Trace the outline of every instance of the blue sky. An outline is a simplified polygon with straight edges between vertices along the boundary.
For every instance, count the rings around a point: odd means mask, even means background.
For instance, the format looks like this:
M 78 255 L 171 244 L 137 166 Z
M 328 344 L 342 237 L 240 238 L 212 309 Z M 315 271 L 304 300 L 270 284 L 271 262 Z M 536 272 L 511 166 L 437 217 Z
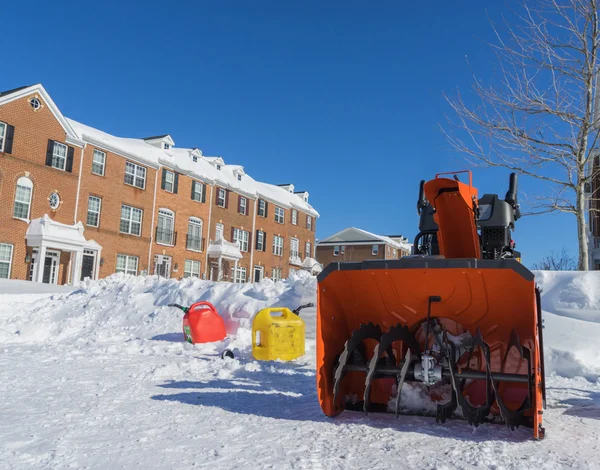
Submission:
M 382 234 L 402 234 L 412 238 L 417 232 L 416 202 L 419 180 L 432 178 L 436 172 L 468 168 L 462 156 L 451 150 L 439 127 L 451 111 L 442 93 L 467 92 L 471 80 L 465 57 L 484 76 L 494 72 L 489 50 L 483 42 L 493 40 L 486 13 L 495 19 L 504 12 L 505 2 L 465 0 L 434 2 L 303 1 L 146 2 L 142 7 L 133 2 L 14 2 L 3 12 L 2 35 L 5 52 L 0 73 L 0 90 L 42 82 L 66 116 L 116 135 L 134 137 L 170 133 L 179 147 L 199 147 L 205 155 L 221 155 L 226 162 L 240 164 L 256 179 L 273 183 L 294 183 L 297 189 L 310 191 L 310 201 L 322 215 L 317 224 L 317 238 L 323 238 L 351 225 Z M 572 255 L 577 254 L 575 218 L 569 214 L 521 218 L 513 235 L 527 265 L 553 250 L 567 247 Z M 474 168 L 474 181 L 480 192 L 505 194 L 508 182 L 508 170 Z M 520 188 L 531 195 L 545 188 L 539 182 L 522 178 Z

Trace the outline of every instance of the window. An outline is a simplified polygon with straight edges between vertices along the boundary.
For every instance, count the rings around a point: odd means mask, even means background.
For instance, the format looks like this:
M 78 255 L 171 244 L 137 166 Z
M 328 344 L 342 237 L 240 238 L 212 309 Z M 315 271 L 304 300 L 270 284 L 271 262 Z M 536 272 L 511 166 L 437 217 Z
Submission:
M 226 207 L 226 190 L 221 188 L 218 188 L 217 193 L 217 205 L 224 208 Z
M 377 245 L 373 245 L 372 248 L 372 255 L 378 255 L 379 246 Z
M 283 237 L 279 236 L 274 236 L 273 239 L 273 254 L 278 256 L 282 256 L 283 254 Z
M 245 197 L 241 196 L 239 196 L 238 213 L 242 214 L 243 215 L 247 215 L 247 200 Z
M 138 263 L 138 257 L 126 255 L 118 254 L 117 257 L 116 273 L 123 273 L 133 275 L 137 275 Z
M 237 175 L 237 180 L 240 181 L 241 181 L 242 177 L 242 175 L 240 174 Z
M 125 184 L 131 185 L 137 187 L 141 189 L 145 189 L 146 168 L 127 161 L 126 163 L 124 180 Z
M 187 241 L 186 246 L 188 250 L 197 251 L 201 251 L 202 247 L 202 220 L 197 218 L 189 218 L 188 228 Z
M 167 170 L 164 174 L 164 189 L 168 192 L 174 193 L 175 174 L 172 172 Z
M 13 245 L 7 244 L 0 244 L 0 279 L 9 279 L 10 277 L 11 267 L 12 261 Z
M 166 143 L 164 143 L 164 149 L 166 150 L 170 149 L 170 144 Z
M 50 195 L 48 200 L 50 208 L 54 211 L 56 211 L 59 207 L 61 203 L 60 197 L 58 193 L 55 191 L 50 194 Z
M 311 244 L 310 242 L 306 242 L 305 247 L 305 258 L 307 258 L 312 257 L 311 248 Z
M 221 170 L 221 165 L 219 164 L 216 165 L 217 170 Z
M 30 99 L 29 102 L 31 106 L 34 110 L 38 110 L 41 106 L 41 102 L 40 101 L 37 97 L 34 97 Z
M 275 211 L 275 221 L 278 223 L 283 224 L 284 222 L 284 209 L 276 206 Z
M 4 146 L 6 135 L 6 125 L 7 124 L 0 122 L 0 152 L 4 151 Z
M 32 195 L 33 183 L 28 177 L 20 177 L 17 182 L 13 212 L 13 217 L 21 219 L 29 219 L 30 213 Z
M 265 232 L 258 230 L 256 236 L 256 250 L 265 252 Z
M 165 209 L 159 209 L 158 218 L 158 223 L 156 233 L 156 242 L 159 244 L 174 245 L 174 214 L 172 211 Z
M 143 211 L 140 209 L 135 208 L 123 204 L 122 206 L 120 224 L 120 232 L 125 233 L 136 235 L 138 236 L 141 235 L 141 230 Z
M 342 245 L 340 248 L 340 252 L 342 255 L 345 254 L 345 246 Z
M 86 224 L 90 226 L 97 227 L 99 226 L 99 221 L 101 206 L 101 198 L 94 196 L 90 195 L 88 201 L 88 208 L 87 215 Z
M 299 240 L 295 238 L 291 238 L 290 243 L 291 241 L 290 256 L 292 258 L 299 258 Z
M 205 184 L 196 181 L 192 181 L 192 194 L 191 199 L 200 202 L 205 202 Z
M 307 215 L 307 229 L 312 230 L 312 216 Z
M 334 246 L 333 252 L 334 256 L 338 256 L 340 251 L 340 247 L 338 246 Z
M 395 247 L 393 250 L 393 257 L 396 258 L 397 258 L 397 250 Z
M 94 149 L 93 154 L 92 173 L 97 175 L 104 176 L 105 166 L 106 155 L 104 152 Z
M 65 170 L 66 165 L 67 153 L 67 146 L 63 144 L 55 141 L 53 145 L 52 162 L 51 166 L 61 170 Z
M 266 217 L 267 215 L 267 202 L 261 199 L 258 202 L 258 209 L 257 214 L 262 217 Z
M 239 243 L 240 251 L 244 252 L 248 252 L 249 236 L 249 232 L 235 228 L 233 230 L 233 243 Z
M 245 283 L 246 281 L 246 268 L 244 267 L 239 267 L 239 265 L 236 271 L 234 267 L 233 270 L 234 270 L 233 277 L 233 282 L 236 283 Z
M 298 216 L 297 210 L 293 209 L 292 210 L 291 217 L 292 221 L 291 219 L 293 225 L 297 225 L 297 214 Z
M 218 223 L 216 224 L 215 235 L 215 240 L 219 240 L 223 239 L 224 229 L 224 225 L 220 223 Z
M 200 261 L 190 260 L 185 260 L 184 271 L 184 278 L 189 277 L 200 277 L 200 269 L 201 265 Z
M 198 159 L 198 157 L 194 156 L 192 158 L 194 163 L 197 163 Z
M 278 282 L 276 281 L 281 281 L 282 275 L 282 269 L 280 268 L 272 268 L 272 277 L 273 281 Z

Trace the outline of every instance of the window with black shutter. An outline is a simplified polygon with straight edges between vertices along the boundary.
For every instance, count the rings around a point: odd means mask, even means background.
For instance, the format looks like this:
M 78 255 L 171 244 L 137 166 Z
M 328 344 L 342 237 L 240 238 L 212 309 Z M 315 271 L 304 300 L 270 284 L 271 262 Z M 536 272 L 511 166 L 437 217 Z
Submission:
M 14 136 L 14 126 L 12 126 L 2 122 L 0 122 L 0 151 L 8 154 L 12 153 L 13 140 Z

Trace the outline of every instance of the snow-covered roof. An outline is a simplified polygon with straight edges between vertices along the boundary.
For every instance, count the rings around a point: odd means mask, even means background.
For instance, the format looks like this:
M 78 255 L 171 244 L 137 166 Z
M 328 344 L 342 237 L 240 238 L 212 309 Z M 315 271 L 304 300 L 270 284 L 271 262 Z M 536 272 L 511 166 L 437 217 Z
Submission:
M 318 242 L 318 245 L 346 244 L 350 244 L 354 243 L 358 244 L 362 243 L 367 244 L 375 242 L 380 242 L 385 243 L 393 247 L 400 249 L 411 251 L 411 244 L 398 242 L 387 236 L 380 235 L 361 229 L 354 227 L 349 227 Z
M 318 218 L 320 214 L 299 194 L 293 194 L 283 187 L 261 182 L 255 180 L 245 172 L 243 166 L 235 164 L 225 164 L 222 157 L 205 157 L 197 147 L 192 149 L 172 147 L 168 149 L 159 148 L 142 139 L 117 137 L 67 118 L 68 123 L 83 140 L 111 152 L 150 166 L 154 168 L 165 166 L 173 169 L 181 173 L 208 183 L 220 185 L 251 198 L 261 198 L 286 208 L 295 208 Z M 216 166 L 216 162 L 221 165 L 219 170 Z M 192 157 L 197 157 L 195 162 Z
M 216 258 L 222 257 L 228 259 L 241 259 L 243 256 L 237 243 L 229 242 L 222 238 L 215 241 L 211 241 L 208 248 L 207 252 L 209 257 Z
M 82 247 L 88 244 L 83 234 L 84 230 L 84 225 L 80 222 L 73 225 L 64 224 L 51 219 L 46 213 L 41 217 L 30 221 L 25 236 L 28 246 L 39 246 L 43 243 L 51 247 L 61 248 L 70 247 Z

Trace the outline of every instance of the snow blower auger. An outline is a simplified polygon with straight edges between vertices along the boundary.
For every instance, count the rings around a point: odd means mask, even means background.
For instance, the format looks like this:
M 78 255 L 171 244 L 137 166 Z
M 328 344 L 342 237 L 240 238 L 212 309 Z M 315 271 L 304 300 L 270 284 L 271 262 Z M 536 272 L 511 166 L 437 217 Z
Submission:
M 451 418 L 464 419 L 473 426 L 502 421 L 511 431 L 522 425 L 533 428 L 534 439 L 543 439 L 542 411 L 545 406 L 545 391 L 540 294 L 532 273 L 518 261 L 511 235 L 515 222 L 520 216 L 516 175 L 511 173 L 509 189 L 503 201 L 496 195 L 485 194 L 479 199 L 468 170 L 469 184 L 460 181 L 456 173 L 443 173 L 428 182 L 421 182 L 417 208 L 420 215 L 419 232 L 414 241 L 413 255 L 398 259 L 329 264 L 318 277 L 317 312 L 317 385 L 320 404 L 324 414 L 333 417 L 345 410 L 410 414 L 433 414 L 441 424 Z M 415 396 L 425 396 L 429 406 L 415 406 Z M 403 404 L 403 386 L 408 397 Z

